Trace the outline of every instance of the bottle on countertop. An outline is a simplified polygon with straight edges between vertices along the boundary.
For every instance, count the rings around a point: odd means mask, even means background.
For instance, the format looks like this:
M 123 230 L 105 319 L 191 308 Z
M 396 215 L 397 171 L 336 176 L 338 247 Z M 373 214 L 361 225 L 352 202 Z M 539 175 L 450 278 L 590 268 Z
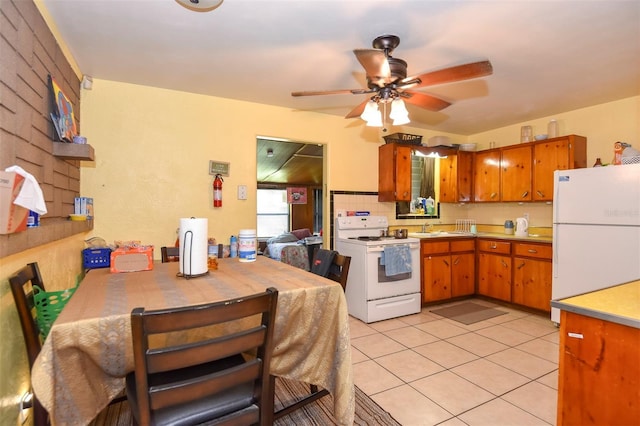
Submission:
M 230 257 L 233 258 L 237 257 L 238 255 L 238 242 L 236 236 L 234 236 L 232 235 L 230 239 Z
M 435 203 L 434 199 L 430 196 L 425 200 L 425 213 L 428 215 L 434 215 L 435 211 Z
M 548 131 L 547 129 L 548 138 L 554 138 L 559 136 L 559 132 L 558 125 L 557 121 L 555 119 L 551 119 L 548 124 Z
M 595 162 L 593 166 L 594 167 L 602 167 L 603 165 L 601 161 L 601 159 L 602 158 L 598 157 Z

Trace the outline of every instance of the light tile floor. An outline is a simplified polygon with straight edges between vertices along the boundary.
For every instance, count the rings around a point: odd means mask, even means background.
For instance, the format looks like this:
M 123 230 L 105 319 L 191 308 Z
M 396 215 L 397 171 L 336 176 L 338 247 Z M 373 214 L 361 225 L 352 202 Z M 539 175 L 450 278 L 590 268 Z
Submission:
M 537 315 L 478 299 L 474 299 L 434 306 L 424 307 L 419 314 L 368 324 L 351 317 L 350 322 L 355 384 L 404 426 L 457 425 L 477 426 L 482 425 L 554 425 L 556 420 L 558 357 L 558 328 L 545 316 Z M 469 326 L 431 313 L 435 309 L 468 301 L 486 305 L 508 313 Z

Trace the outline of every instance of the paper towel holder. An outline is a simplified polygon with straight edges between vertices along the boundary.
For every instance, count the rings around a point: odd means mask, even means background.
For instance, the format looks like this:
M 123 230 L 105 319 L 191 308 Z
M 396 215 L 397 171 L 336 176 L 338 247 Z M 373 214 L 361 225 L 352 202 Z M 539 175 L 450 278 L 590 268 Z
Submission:
M 189 271 L 193 271 L 192 267 L 193 241 L 193 233 L 190 229 L 184 233 L 182 249 L 182 253 L 180 256 L 180 260 L 183 272 L 187 270 L 184 267 L 187 260 L 185 255 L 186 253 L 185 247 L 186 249 L 187 235 L 191 236 L 190 237 L 189 244 L 190 251 L 189 249 Z M 200 277 L 205 276 L 210 274 L 208 270 L 203 273 L 199 274 L 187 274 L 180 272 L 177 273 L 176 276 L 188 279 Z

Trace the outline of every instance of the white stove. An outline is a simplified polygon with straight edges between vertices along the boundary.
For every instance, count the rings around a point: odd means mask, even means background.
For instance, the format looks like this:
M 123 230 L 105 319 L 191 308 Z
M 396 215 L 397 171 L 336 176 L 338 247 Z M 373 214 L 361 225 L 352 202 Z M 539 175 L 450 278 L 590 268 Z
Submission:
M 347 283 L 346 292 L 349 314 L 367 323 L 388 319 L 420 312 L 421 306 L 420 281 L 419 240 L 414 238 L 397 239 L 393 237 L 381 237 L 382 231 L 388 230 L 388 219 L 384 216 L 348 216 L 337 218 L 334 235 L 334 247 L 340 254 L 351 256 L 351 261 Z

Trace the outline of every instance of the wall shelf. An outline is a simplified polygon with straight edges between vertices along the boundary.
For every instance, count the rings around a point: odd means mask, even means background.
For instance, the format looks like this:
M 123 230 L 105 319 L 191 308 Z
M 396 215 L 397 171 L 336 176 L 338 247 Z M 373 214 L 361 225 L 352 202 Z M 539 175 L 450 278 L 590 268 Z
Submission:
M 53 142 L 53 155 L 57 157 L 65 159 L 94 161 L 95 158 L 94 148 L 87 144 L 80 144 L 57 142 Z
M 29 228 L 21 232 L 3 235 L 0 235 L 0 259 L 26 250 L 44 245 L 76 234 L 90 232 L 93 228 L 93 221 L 72 221 L 60 218 L 53 218 L 49 219 L 41 219 L 41 225 L 37 227 Z

